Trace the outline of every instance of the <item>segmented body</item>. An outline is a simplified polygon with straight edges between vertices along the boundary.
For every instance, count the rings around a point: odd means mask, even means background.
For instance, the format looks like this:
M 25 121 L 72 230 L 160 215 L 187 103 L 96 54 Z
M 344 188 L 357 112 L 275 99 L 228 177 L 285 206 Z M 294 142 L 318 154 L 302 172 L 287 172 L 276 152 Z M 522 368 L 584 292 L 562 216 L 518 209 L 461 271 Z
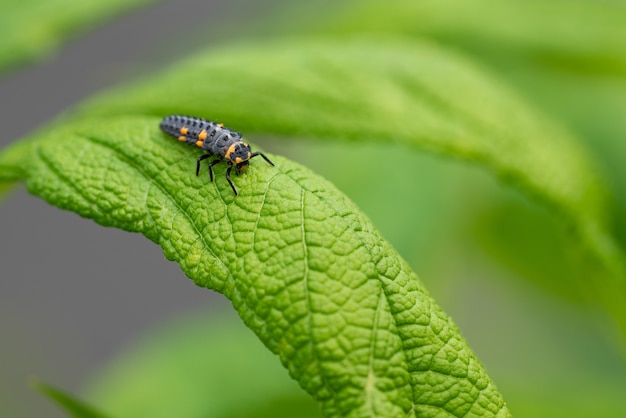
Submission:
M 218 157 L 217 159 L 209 163 L 209 175 L 213 182 L 213 166 L 224 160 L 228 165 L 226 172 L 226 177 L 236 196 L 237 191 L 230 178 L 230 173 L 234 165 L 237 174 L 244 172 L 248 167 L 250 159 L 259 155 L 263 157 L 271 166 L 275 165 L 262 153 L 258 152 L 252 153 L 249 145 L 243 141 L 241 133 L 226 128 L 221 124 L 195 117 L 176 115 L 169 115 L 162 120 L 160 127 L 164 132 L 175 137 L 180 141 L 197 147 L 208 152 L 197 159 L 196 175 L 198 175 L 201 161 L 212 156 Z
M 235 132 L 223 125 L 200 118 L 176 115 L 171 115 L 164 118 L 160 125 L 161 129 L 167 133 L 190 145 L 194 145 L 217 156 L 224 158 L 226 153 L 231 145 L 236 142 L 242 141 L 242 137 L 241 133 Z

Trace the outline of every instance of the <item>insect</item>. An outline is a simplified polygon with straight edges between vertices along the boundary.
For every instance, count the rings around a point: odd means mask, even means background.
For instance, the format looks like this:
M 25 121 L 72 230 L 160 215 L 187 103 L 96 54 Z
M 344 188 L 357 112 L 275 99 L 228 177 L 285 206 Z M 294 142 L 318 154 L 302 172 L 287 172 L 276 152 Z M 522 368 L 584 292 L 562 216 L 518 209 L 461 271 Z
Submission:
M 234 165 L 237 176 L 246 171 L 249 165 L 249 160 L 260 155 L 270 166 L 275 166 L 262 152 L 252 152 L 250 146 L 242 140 L 242 134 L 227 128 L 222 124 L 195 117 L 176 115 L 171 115 L 164 118 L 160 124 L 161 130 L 168 134 L 189 145 L 195 145 L 208 153 L 197 158 L 196 175 L 199 174 L 201 161 L 214 156 L 218 158 L 209 163 L 208 167 L 211 181 L 214 179 L 213 166 L 223 161 L 228 164 L 225 176 L 235 195 L 239 194 L 229 176 Z

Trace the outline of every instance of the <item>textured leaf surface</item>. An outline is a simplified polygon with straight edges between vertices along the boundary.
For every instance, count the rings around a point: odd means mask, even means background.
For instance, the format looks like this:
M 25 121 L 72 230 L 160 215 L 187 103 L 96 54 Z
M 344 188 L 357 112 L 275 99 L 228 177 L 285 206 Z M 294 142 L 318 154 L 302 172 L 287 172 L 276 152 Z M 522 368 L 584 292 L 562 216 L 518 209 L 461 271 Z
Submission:
M 609 232 L 604 181 L 586 152 L 569 133 L 540 117 L 503 85 L 468 60 L 427 43 L 371 40 L 365 41 L 291 43 L 216 51 L 191 61 L 176 71 L 158 78 L 140 87 L 97 100 L 84 108 L 85 114 L 111 115 L 132 113 L 162 115 L 173 111 L 237 122 L 237 129 L 267 134 L 337 140 L 393 142 L 474 162 L 551 208 L 574 231 L 576 246 L 585 262 L 580 277 L 571 277 L 573 284 L 583 283 L 587 296 L 607 307 L 622 329 L 626 331 L 626 278 L 623 253 Z M 363 162 L 388 170 L 392 162 Z
M 415 275 L 350 202 L 331 185 L 296 164 L 272 155 L 277 167 L 257 163 L 236 181 L 240 194 L 236 199 L 223 177 L 223 167 L 215 171 L 219 180 L 211 184 L 205 177 L 195 177 L 192 171 L 197 152 L 182 146 L 158 131 L 159 117 L 89 119 L 52 130 L 35 141 L 21 144 L 3 156 L 25 168 L 25 182 L 30 191 L 57 205 L 104 224 L 142 233 L 162 247 L 167 258 L 178 262 L 187 275 L 199 285 L 226 294 L 245 321 L 271 350 L 277 353 L 294 378 L 321 403 L 326 416 L 508 416 L 504 402 L 452 322 L 430 298 Z
M 173 108 L 188 112 L 209 112 L 223 118 L 236 117 L 244 127 L 266 133 L 398 142 L 469 160 L 478 160 L 509 179 L 526 186 L 528 191 L 551 200 L 561 201 L 568 211 L 582 213 L 599 218 L 604 216 L 604 196 L 593 166 L 583 151 L 569 135 L 532 112 L 504 86 L 485 76 L 469 61 L 425 43 L 357 41 L 344 44 L 328 43 L 284 44 L 270 52 L 263 48 L 218 51 L 188 64 L 184 70 L 174 72 L 128 94 L 128 89 L 112 99 L 98 101 L 87 109 L 88 114 L 105 115 L 135 113 L 162 114 Z
M 86 2 L 75 0 L 3 0 L 1 5 L 0 22 L 0 71 L 8 67 L 24 61 L 31 60 L 55 49 L 73 33 L 92 26 L 97 22 L 141 4 L 145 4 L 151 0 L 111 0 L 107 1 L 97 0 Z
M 396 142 L 476 162 L 545 203 L 572 224 L 589 250 L 617 272 L 621 266 L 618 252 L 604 229 L 605 204 L 600 181 L 585 153 L 567 133 L 540 119 L 509 91 L 466 60 L 431 45 L 421 43 L 352 41 L 343 43 L 320 42 L 276 44 L 219 51 L 202 56 L 157 79 L 92 102 L 75 116 L 0 155 L 0 179 L 24 179 L 29 190 L 54 204 L 108 225 L 142 233 L 160 245 L 168 258 L 176 261 L 197 284 L 225 293 L 247 323 L 271 350 L 278 354 L 295 379 L 321 403 L 327 416 L 508 416 L 504 402 L 454 326 L 430 298 L 414 274 L 349 201 L 327 183 L 297 165 L 274 155 L 275 169 L 257 160 L 246 174 L 235 180 L 241 195 L 235 199 L 218 168 L 215 184 L 192 174 L 197 153 L 164 136 L 157 128 L 160 118 L 167 113 L 191 113 L 225 121 L 242 131 L 288 136 Z M 621 283 L 605 282 L 605 289 L 620 290 Z M 391 162 L 371 162 L 383 170 L 394 166 Z M 621 305 L 614 303 L 609 306 L 617 312 Z

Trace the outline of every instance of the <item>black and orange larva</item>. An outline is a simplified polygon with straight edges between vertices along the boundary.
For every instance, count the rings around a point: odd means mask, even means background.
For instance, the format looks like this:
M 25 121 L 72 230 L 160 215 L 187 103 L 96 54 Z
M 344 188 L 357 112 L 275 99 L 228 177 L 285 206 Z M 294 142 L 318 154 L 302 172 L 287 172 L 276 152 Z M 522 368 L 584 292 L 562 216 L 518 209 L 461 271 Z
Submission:
M 262 152 L 251 152 L 250 146 L 242 140 L 242 133 L 235 132 L 219 123 L 212 122 L 201 118 L 177 115 L 171 115 L 164 118 L 159 127 L 166 133 L 175 137 L 180 141 L 199 147 L 207 153 L 197 158 L 196 175 L 199 174 L 201 161 L 215 155 L 217 159 L 209 163 L 209 172 L 211 181 L 213 181 L 213 166 L 223 161 L 227 162 L 226 178 L 236 196 L 237 191 L 229 175 L 234 165 L 237 174 L 243 173 L 248 168 L 250 159 L 260 155 L 272 166 L 275 166 Z

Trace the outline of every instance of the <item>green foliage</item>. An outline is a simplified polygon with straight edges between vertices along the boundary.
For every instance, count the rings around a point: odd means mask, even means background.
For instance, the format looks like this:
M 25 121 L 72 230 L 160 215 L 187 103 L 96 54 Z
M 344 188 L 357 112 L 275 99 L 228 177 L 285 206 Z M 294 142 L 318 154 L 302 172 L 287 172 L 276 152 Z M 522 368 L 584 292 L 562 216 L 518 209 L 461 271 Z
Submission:
M 496 0 L 479 0 L 471 2 L 460 0 L 437 1 L 427 0 L 416 2 L 408 0 L 392 0 L 384 3 L 373 0 L 356 0 L 327 5 L 326 19 L 312 19 L 307 22 L 285 20 L 284 25 L 290 32 L 301 31 L 338 35 L 371 34 L 399 34 L 411 37 L 430 37 L 468 50 L 481 55 L 497 55 L 500 60 L 512 60 L 521 65 L 531 64 L 558 68 L 566 72 L 585 74 L 597 74 L 626 75 L 626 26 L 623 21 L 626 14 L 626 4 L 622 1 L 602 0 L 598 1 L 576 0 L 531 0 L 520 2 L 504 2 Z
M 168 418 L 173 416 L 243 418 L 253 415 L 260 418 L 320 417 L 319 407 L 291 381 L 276 359 L 241 322 L 233 312 L 212 307 L 210 311 L 203 311 L 158 324 L 156 329 L 141 337 L 110 363 L 106 364 L 83 396 L 111 417 L 135 417 Z M 623 402 L 623 378 L 619 378 L 620 370 L 612 376 L 597 373 L 586 358 L 589 352 L 597 353 L 597 338 L 583 338 L 589 334 L 579 330 L 576 348 L 563 343 L 568 324 L 556 324 L 560 307 L 550 312 L 540 305 L 534 312 L 524 312 L 525 307 L 519 303 L 520 314 L 513 318 L 505 318 L 507 324 L 513 324 L 518 330 L 517 341 L 503 341 L 499 336 L 491 339 L 499 346 L 494 350 L 502 351 L 506 370 L 496 379 L 505 393 L 515 417 L 562 417 L 577 418 L 594 417 L 611 418 L 626 415 L 626 406 Z M 528 327 L 535 327 L 534 319 L 540 319 L 545 326 L 543 337 L 534 343 L 525 341 Z M 517 343 L 524 346 L 525 358 L 516 357 L 516 362 L 509 361 Z M 532 370 L 523 365 L 527 360 L 538 366 Z M 587 326 L 583 317 L 573 328 Z M 525 296 L 519 292 L 515 293 L 517 300 Z M 484 333 L 493 334 L 492 327 Z M 555 348 L 544 351 L 546 346 Z
M 554 210 L 573 231 L 577 243 L 576 248 L 585 260 L 580 266 L 582 273 L 570 281 L 587 288 L 586 295 L 608 308 L 622 328 L 626 330 L 626 277 L 622 253 L 608 229 L 605 184 L 587 153 L 568 132 L 535 113 L 517 96 L 475 64 L 451 52 L 425 42 L 392 40 L 391 41 L 297 42 L 219 50 L 188 62 L 181 68 L 134 89 L 129 89 L 84 106 L 85 115 L 146 114 L 162 115 L 174 108 L 188 114 L 213 113 L 223 120 L 239 121 L 237 129 L 274 135 L 332 140 L 372 141 L 399 144 L 474 162 Z M 222 97 L 226 99 L 206 101 L 206 97 Z
M 463 51 L 489 67 L 532 101 L 535 108 L 564 122 L 570 129 L 580 132 L 579 138 L 603 161 L 603 171 L 609 174 L 615 214 L 626 212 L 626 165 L 622 162 L 626 151 L 626 119 L 621 117 L 626 111 L 626 3 L 622 0 L 589 1 L 585 0 L 534 0 L 519 2 L 503 2 L 495 0 L 464 1 L 454 0 L 443 2 L 434 0 L 418 1 L 394 0 L 383 3 L 371 0 L 326 4 L 324 19 L 311 19 L 306 22 L 284 19 L 283 31 L 340 37 L 397 35 L 419 40 L 425 37 Z M 623 247 L 626 242 L 626 217 L 616 216 L 614 230 Z M 569 292 L 563 285 L 561 292 Z
M 76 418 L 105 418 L 105 415 L 103 415 L 91 407 L 85 404 L 81 401 L 59 389 L 41 382 L 33 382 L 33 387 L 38 391 L 56 403 L 66 411 L 69 416 Z
M 197 76 L 209 77 L 216 88 L 229 85 L 247 92 L 245 96 L 222 95 L 230 98 L 216 114 L 254 132 L 412 142 L 459 157 L 474 158 L 495 165 L 510 162 L 472 131 L 487 132 L 462 111 L 451 107 L 447 94 L 456 92 L 437 82 L 437 75 L 456 70 L 459 60 L 430 46 L 344 44 L 307 44 L 307 50 L 318 51 L 316 60 L 297 53 L 302 44 L 271 45 L 265 53 L 258 49 L 212 54 L 190 63 L 150 85 L 87 105 L 78 117 L 9 150 L 0 161 L 8 179 L 20 172 L 30 192 L 100 223 L 142 233 L 162 247 L 167 258 L 177 261 L 188 276 L 199 285 L 225 293 L 247 323 L 273 352 L 277 352 L 294 378 L 323 405 L 326 415 L 335 416 L 368 411 L 388 416 L 441 408 L 453 414 L 507 415 L 502 400 L 454 326 L 429 297 L 416 277 L 352 204 L 327 183 L 297 165 L 274 156 L 277 168 L 258 163 L 236 181 L 241 194 L 236 199 L 219 174 L 215 184 L 189 174 L 196 153 L 158 132 L 158 118 L 138 114 L 181 112 L 197 113 L 193 106 L 205 106 L 201 87 L 193 94 L 173 96 Z M 471 89 L 483 88 L 503 108 L 520 115 L 520 129 L 537 129 L 527 121 L 525 108 L 500 89 L 492 88 L 477 71 L 466 65 L 453 74 L 461 76 L 467 98 L 473 97 Z M 263 58 L 272 61 L 277 78 L 297 71 L 308 83 L 296 85 L 272 83 L 269 72 L 249 70 Z M 382 65 L 360 73 L 356 85 L 348 85 L 348 70 L 373 54 L 383 54 Z M 410 70 L 419 54 L 433 66 L 415 74 Z M 571 146 L 575 172 L 585 176 L 584 161 Z M 395 100 L 375 95 L 378 80 L 385 80 L 386 90 Z M 348 113 L 347 96 L 338 92 L 339 85 L 360 106 Z M 422 108 L 419 119 L 406 119 L 405 108 Z M 372 104 L 384 102 L 390 106 L 376 116 Z M 458 390 L 440 393 L 438 385 L 453 385 Z M 539 174 L 530 168 L 520 182 Z M 236 83 L 237 79 L 247 80 L 246 90 Z M 246 72 L 246 78 L 232 70 L 232 66 Z M 390 83 L 401 79 L 402 90 Z M 517 143 L 511 139 L 508 144 L 517 152 Z M 477 138 L 464 147 L 464 138 Z M 399 126 L 392 133 L 383 126 Z M 433 84 L 432 93 L 421 85 Z M 589 209 L 598 204 L 590 198 Z M 520 171 L 513 163 L 512 174 Z
M 299 30 L 318 34 L 318 40 L 252 43 L 206 52 L 151 80 L 99 96 L 32 137 L 0 153 L 0 190 L 15 181 L 24 181 L 29 191 L 64 209 L 72 210 L 101 224 L 141 233 L 161 246 L 167 258 L 176 262 L 196 284 L 226 294 L 244 321 L 272 352 L 276 353 L 293 378 L 322 405 L 324 416 L 510 416 L 504 401 L 455 326 L 428 295 L 420 281 L 359 210 L 332 185 L 296 163 L 272 154 L 275 169 L 255 160 L 247 173 L 234 180 L 241 194 L 236 198 L 223 178 L 224 166 L 216 168 L 216 182 L 192 175 L 197 152 L 158 132 L 159 119 L 169 113 L 194 114 L 224 121 L 254 141 L 255 135 L 349 143 L 355 149 L 368 142 L 403 155 L 383 161 L 363 160 L 385 178 L 387 170 L 402 170 L 407 151 L 415 149 L 470 162 L 545 206 L 569 229 L 569 246 L 582 261 L 574 267 L 557 264 L 544 269 L 547 276 L 567 271 L 566 283 L 609 311 L 624 332 L 626 328 L 626 278 L 623 253 L 611 229 L 609 189 L 590 153 L 570 131 L 552 122 L 492 73 L 513 66 L 529 73 L 504 76 L 518 85 L 534 85 L 536 92 L 526 94 L 556 109 L 568 100 L 543 96 L 543 86 L 554 87 L 542 71 L 560 71 L 573 77 L 606 76 L 621 78 L 626 73 L 624 5 L 617 2 L 528 1 L 511 4 L 485 0 L 477 2 L 346 2 Z M 557 239 L 533 248 L 520 244 L 515 250 L 543 261 L 553 259 L 549 247 L 563 242 Z M 532 235 L 522 224 L 517 229 L 502 213 L 502 220 L 490 213 L 492 224 L 517 236 Z M 349 169 L 357 153 L 346 147 L 332 158 Z M 480 57 L 475 61 L 439 44 L 424 40 L 424 35 Z M 478 234 L 499 253 L 505 246 L 478 226 Z M 545 410 L 551 403 L 541 400 L 527 410 Z M 3 52 L 0 40 L 0 58 L 19 54 Z M 142 385 L 130 381 L 129 392 Z M 44 42 L 32 41 L 39 52 Z M 565 17 L 557 25 L 554 15 Z
M 86 29 L 111 16 L 146 3 L 151 0 L 110 0 L 106 1 L 96 0 L 85 2 L 77 0 L 3 0 L 1 7 L 0 20 L 0 71 L 24 62 L 35 59 L 56 49 L 60 44 L 78 31 Z
M 3 158 L 1 166 L 23 166 L 27 189 L 51 203 L 95 220 L 99 223 L 141 233 L 161 245 L 167 258 L 178 262 L 185 273 L 199 285 L 219 291 L 229 298 L 246 323 L 281 360 L 301 386 L 322 403 L 325 416 L 373 414 L 392 416 L 442 409 L 454 415 L 507 416 L 504 402 L 451 321 L 430 298 L 415 275 L 350 202 L 331 185 L 295 163 L 273 156 L 277 168 L 258 163 L 236 181 L 240 192 L 237 198 L 222 179 L 223 168 L 216 170 L 218 181 L 208 184 L 206 177 L 194 177 L 191 169 L 197 153 L 158 132 L 158 117 L 116 117 L 71 122 L 38 137 L 36 141 L 19 144 Z M 457 388 L 442 393 L 439 385 Z

